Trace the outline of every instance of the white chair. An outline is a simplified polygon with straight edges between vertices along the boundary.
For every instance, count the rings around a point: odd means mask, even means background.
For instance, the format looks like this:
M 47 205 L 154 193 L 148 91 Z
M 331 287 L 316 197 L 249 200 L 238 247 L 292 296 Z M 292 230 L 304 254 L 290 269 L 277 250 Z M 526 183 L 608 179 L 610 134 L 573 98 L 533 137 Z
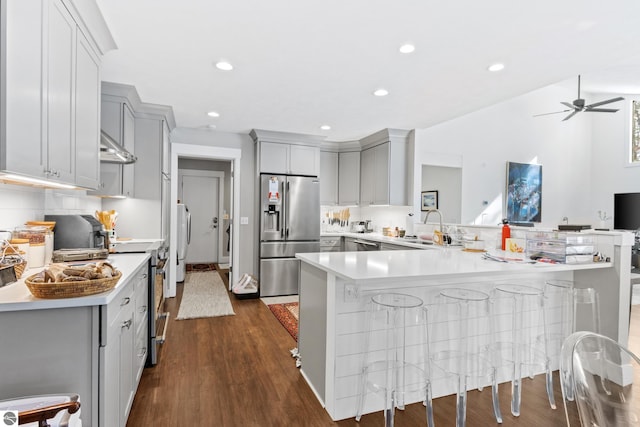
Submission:
M 40 427 L 56 427 L 60 426 L 77 427 L 82 427 L 82 422 L 80 416 L 80 397 L 76 394 L 61 394 L 59 395 L 41 395 L 29 396 L 0 401 L 0 411 L 18 412 L 18 420 L 12 420 L 10 416 L 4 422 L 0 421 L 4 425 L 19 425 L 35 423 Z M 10 424 L 11 421 L 17 421 L 17 424 Z
M 608 337 L 595 333 L 582 331 L 570 335 L 565 341 L 562 347 L 561 370 L 570 373 L 568 379 L 573 389 L 580 419 L 582 426 L 611 426 L 620 427 L 640 425 L 640 363 L 640 359 L 626 348 Z M 568 400 L 565 395 L 565 383 L 561 382 L 567 425 L 570 425 L 568 415 Z

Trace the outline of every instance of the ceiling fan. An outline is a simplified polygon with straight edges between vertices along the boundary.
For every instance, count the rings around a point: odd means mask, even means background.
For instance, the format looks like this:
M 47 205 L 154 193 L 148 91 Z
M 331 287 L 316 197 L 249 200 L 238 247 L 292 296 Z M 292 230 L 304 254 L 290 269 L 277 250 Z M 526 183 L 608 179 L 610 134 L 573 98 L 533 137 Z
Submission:
M 586 105 L 585 99 L 580 98 L 580 75 L 578 75 L 578 98 L 571 103 L 567 102 L 561 102 L 561 104 L 570 108 L 560 111 L 535 115 L 534 117 L 567 112 L 571 111 L 571 113 L 563 119 L 564 122 L 580 112 L 600 112 L 613 113 L 618 111 L 618 109 L 604 108 L 595 108 L 603 105 L 624 100 L 624 97 L 618 97 Z

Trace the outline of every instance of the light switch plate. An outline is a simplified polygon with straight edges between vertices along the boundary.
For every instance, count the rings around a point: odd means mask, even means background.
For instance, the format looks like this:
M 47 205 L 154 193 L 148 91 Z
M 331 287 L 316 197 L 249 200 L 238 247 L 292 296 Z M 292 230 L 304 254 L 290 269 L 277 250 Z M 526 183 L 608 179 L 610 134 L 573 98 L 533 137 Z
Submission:
M 241 217 L 240 220 L 241 225 L 248 225 L 249 221 L 248 217 Z

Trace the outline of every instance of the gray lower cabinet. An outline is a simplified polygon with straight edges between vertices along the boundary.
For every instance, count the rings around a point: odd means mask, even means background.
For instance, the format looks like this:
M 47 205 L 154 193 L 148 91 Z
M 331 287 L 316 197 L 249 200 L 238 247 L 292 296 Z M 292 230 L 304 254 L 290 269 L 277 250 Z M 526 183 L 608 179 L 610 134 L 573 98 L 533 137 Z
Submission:
M 3 343 L 0 358 L 0 400 L 32 395 L 67 392 L 79 393 L 82 404 L 82 424 L 86 427 L 125 427 L 134 396 L 146 361 L 148 325 L 148 262 L 142 264 L 126 281 L 118 284 L 119 293 L 108 305 L 71 307 L 0 312 L 0 334 Z
M 411 247 L 403 245 L 400 245 L 388 243 L 384 242 L 380 244 L 380 249 L 381 251 L 394 250 L 420 250 L 417 248 Z
M 343 238 L 339 236 L 333 237 L 320 237 L 320 252 L 343 252 Z
M 99 415 L 99 423 L 100 427 L 115 426 L 125 426 L 133 401 L 139 380 L 146 361 L 147 347 L 147 341 L 148 265 L 144 264 L 133 275 L 126 288 L 122 290 L 116 299 L 106 306 L 101 306 L 101 338 L 99 364 L 100 368 L 99 393 L 99 404 L 101 409 Z

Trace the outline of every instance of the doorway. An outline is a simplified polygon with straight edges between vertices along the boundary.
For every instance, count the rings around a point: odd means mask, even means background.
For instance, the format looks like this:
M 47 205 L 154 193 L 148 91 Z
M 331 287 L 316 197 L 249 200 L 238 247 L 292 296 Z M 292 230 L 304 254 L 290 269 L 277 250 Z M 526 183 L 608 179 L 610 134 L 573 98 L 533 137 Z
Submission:
M 196 169 L 182 169 L 183 163 L 186 167 L 187 161 L 179 160 L 179 198 L 188 208 L 191 215 L 191 237 L 186 259 L 187 264 L 205 264 L 226 262 L 222 257 L 222 234 L 220 230 L 225 211 L 224 198 L 225 189 L 224 185 L 225 179 L 225 173 L 220 171 Z M 205 166 L 210 162 L 204 161 Z
M 179 199 L 178 184 L 179 169 L 178 164 L 180 158 L 231 161 L 231 173 L 229 178 L 230 184 L 230 210 L 228 214 L 229 220 L 229 265 L 230 275 L 229 286 L 238 281 L 238 272 L 236 268 L 239 258 L 239 233 L 233 231 L 236 224 L 240 224 L 240 187 L 234 177 L 240 177 L 240 170 L 241 150 L 232 148 L 216 147 L 191 144 L 171 143 L 171 162 L 170 233 L 170 248 L 177 248 L 177 200 Z M 176 297 L 176 277 L 177 253 L 174 249 L 169 254 L 168 277 L 166 291 L 168 297 Z

